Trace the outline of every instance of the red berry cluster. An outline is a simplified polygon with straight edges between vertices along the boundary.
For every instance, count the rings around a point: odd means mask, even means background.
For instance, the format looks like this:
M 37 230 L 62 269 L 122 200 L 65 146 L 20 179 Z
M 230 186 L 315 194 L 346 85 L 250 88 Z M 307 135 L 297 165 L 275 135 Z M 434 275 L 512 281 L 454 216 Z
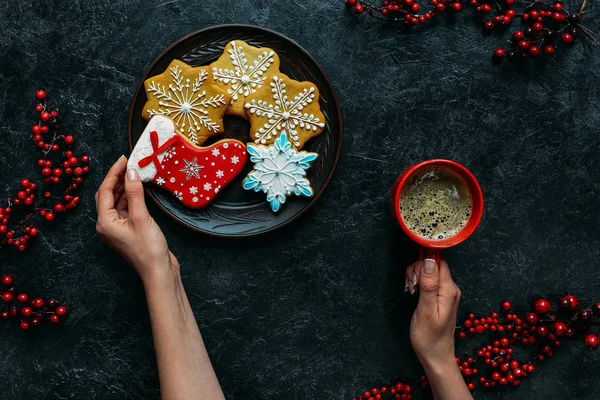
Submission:
M 46 93 L 39 89 L 35 95 L 38 102 L 34 110 L 39 114 L 37 123 L 32 127 L 33 141 L 42 153 L 42 157 L 37 161 L 42 177 L 42 197 L 36 204 L 36 193 L 40 185 L 27 179 L 21 179 L 21 188 L 14 198 L 8 198 L 6 207 L 0 209 L 0 248 L 6 245 L 13 246 L 24 252 L 27 249 L 31 240 L 37 236 L 39 232 L 37 227 L 30 225 L 30 221 L 33 216 L 38 214 L 49 222 L 53 221 L 57 215 L 72 209 L 80 202 L 80 197 L 74 194 L 83 182 L 89 171 L 89 157 L 85 154 L 77 158 L 72 149 L 76 139 L 71 135 L 64 135 L 59 132 L 58 117 L 58 112 L 54 110 L 48 111 L 46 104 Z M 9 227 L 10 220 L 16 207 L 20 207 L 26 210 L 26 215 L 15 226 Z M 63 190 L 62 196 L 53 196 L 53 191 Z
M 374 388 L 369 391 L 365 391 L 362 395 L 358 397 L 358 400 L 368 400 L 366 399 L 375 400 L 389 399 L 392 400 L 410 400 L 414 397 L 412 395 L 413 385 L 408 384 L 400 382 L 396 383 L 396 384 L 388 386 L 383 386 L 379 388 Z M 353 398 L 352 400 L 357 400 L 357 398 Z
M 25 331 L 40 325 L 44 319 L 48 319 L 51 323 L 56 324 L 60 323 L 67 316 L 67 308 L 58 304 L 57 300 L 51 299 L 46 301 L 41 298 L 34 298 L 30 300 L 29 296 L 25 293 L 18 293 L 13 283 L 13 278 L 9 275 L 4 275 L 1 279 L 1 284 L 5 291 L 1 292 L 3 306 L 0 306 L 0 320 L 20 319 L 20 328 Z
M 583 33 L 594 42 L 598 42 L 597 36 L 580 22 L 585 10 L 586 0 L 582 3 L 577 12 L 572 13 L 568 11 L 562 2 L 558 1 L 552 4 L 545 3 L 540 0 L 529 0 L 525 1 L 511 0 L 501 0 L 497 2 L 490 0 L 469 0 L 468 4 L 477 12 L 485 16 L 483 22 L 483 29 L 487 32 L 497 31 L 504 32 L 514 19 L 518 18 L 522 23 L 529 25 L 523 30 L 518 30 L 512 33 L 511 46 L 507 48 L 497 48 L 493 54 L 496 60 L 506 59 L 510 61 L 521 59 L 535 58 L 542 54 L 546 56 L 554 55 L 558 36 L 563 44 L 570 45 Z M 463 8 L 463 0 L 431 0 L 431 8 L 424 13 L 421 6 L 414 0 L 385 0 L 381 6 L 376 6 L 362 0 L 345 0 L 347 6 L 352 7 L 356 14 L 366 13 L 372 17 L 388 21 L 402 22 L 406 27 L 410 27 L 425 23 L 448 9 L 459 13 Z
M 478 317 L 472 313 L 468 314 L 462 325 L 456 328 L 459 340 L 488 333 L 490 339 L 489 343 L 478 348 L 476 356 L 456 357 L 457 364 L 470 391 L 475 390 L 477 384 L 484 388 L 518 387 L 524 378 L 533 374 L 536 368 L 532 363 L 543 361 L 553 356 L 554 351 L 561 346 L 561 340 L 575 338 L 578 333 L 586 333 L 583 343 L 588 350 L 596 350 L 600 345 L 599 333 L 589 333 L 592 326 L 600 325 L 600 301 L 589 308 L 580 308 L 578 298 L 571 294 L 560 297 L 558 305 L 558 314 L 552 315 L 552 303 L 545 299 L 537 299 L 533 304 L 532 311 L 521 316 L 511 311 L 512 305 L 507 300 L 501 303 L 501 311 Z M 514 345 L 536 346 L 536 356 L 530 360 L 520 361 L 515 358 Z M 376 397 L 377 394 L 385 393 L 382 388 L 375 392 L 366 392 L 360 399 L 385 399 L 385 397 Z M 426 376 L 421 376 L 419 381 L 421 389 L 430 389 Z M 405 399 L 397 396 L 390 399 Z

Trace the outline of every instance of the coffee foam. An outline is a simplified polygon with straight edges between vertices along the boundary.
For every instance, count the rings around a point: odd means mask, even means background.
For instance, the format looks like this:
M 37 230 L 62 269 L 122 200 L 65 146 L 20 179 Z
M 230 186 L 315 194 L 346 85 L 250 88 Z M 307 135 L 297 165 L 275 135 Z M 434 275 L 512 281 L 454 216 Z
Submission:
M 460 232 L 466 225 L 472 213 L 473 203 L 468 185 L 461 177 L 450 169 L 438 167 L 425 167 L 409 178 L 405 184 L 400 196 L 400 213 L 404 223 L 415 235 L 428 240 L 441 240 L 449 238 Z

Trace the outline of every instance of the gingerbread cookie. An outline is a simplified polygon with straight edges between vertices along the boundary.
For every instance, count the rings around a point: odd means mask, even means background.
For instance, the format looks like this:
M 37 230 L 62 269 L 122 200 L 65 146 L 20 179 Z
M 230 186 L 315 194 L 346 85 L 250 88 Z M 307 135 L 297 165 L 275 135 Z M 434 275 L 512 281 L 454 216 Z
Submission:
M 291 195 L 312 197 L 314 193 L 306 176 L 306 171 L 319 154 L 303 151 L 298 152 L 292 148 L 285 131 L 282 131 L 272 146 L 255 145 L 248 142 L 247 148 L 251 160 L 254 164 L 254 168 L 243 181 L 243 188 L 247 190 L 261 191 L 267 194 L 267 199 L 273 211 L 277 212 L 285 202 L 287 197 Z
M 287 132 L 294 148 L 301 149 L 306 141 L 315 136 L 319 135 L 325 128 L 325 118 L 320 109 L 319 102 L 319 91 L 312 82 L 299 82 L 291 79 L 282 73 L 273 76 L 268 84 L 266 83 L 254 93 L 248 96 L 245 107 L 251 126 L 250 134 L 253 141 L 259 144 L 272 144 L 283 131 Z
M 247 97 L 261 87 L 270 76 L 279 72 L 280 61 L 278 55 L 271 49 L 254 47 L 241 40 L 229 42 L 220 58 L 210 65 L 215 84 L 229 93 L 232 97 L 227 112 L 229 114 L 247 118 L 244 109 L 244 105 Z
M 199 147 L 192 144 L 181 134 L 176 130 L 173 121 L 163 116 L 155 116 L 150 121 L 136 144 L 128 162 L 128 168 L 134 168 L 138 171 L 142 182 L 151 182 L 174 194 L 185 206 L 195 209 L 203 208 L 210 204 L 214 199 L 243 169 L 247 159 L 247 153 L 244 144 L 236 140 L 225 139 L 207 147 Z
M 148 100 L 144 107 L 142 114 L 144 118 L 148 120 L 156 115 L 163 115 L 173 120 L 177 129 L 188 137 L 191 142 L 198 145 L 202 144 L 210 137 L 224 132 L 223 117 L 231 100 L 231 96 L 214 84 L 208 67 L 192 67 L 178 60 L 173 60 L 164 73 L 148 79 L 144 84 Z

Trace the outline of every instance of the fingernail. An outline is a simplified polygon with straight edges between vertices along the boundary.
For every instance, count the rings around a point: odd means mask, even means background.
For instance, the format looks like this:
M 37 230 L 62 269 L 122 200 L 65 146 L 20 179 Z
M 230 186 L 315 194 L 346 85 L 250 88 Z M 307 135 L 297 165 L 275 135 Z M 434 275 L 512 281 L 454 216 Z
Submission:
M 136 169 L 132 168 L 131 168 L 127 170 L 127 177 L 129 181 L 135 181 L 139 180 L 139 175 Z
M 414 295 L 415 291 L 414 287 L 415 286 L 411 287 L 410 292 L 411 295 Z
M 121 155 L 117 161 L 119 161 L 125 157 L 125 155 Z
M 408 292 L 409 290 L 409 286 L 408 281 L 409 280 L 405 279 L 405 283 L 404 292 Z
M 436 261 L 432 259 L 425 259 L 424 262 L 423 270 L 424 274 L 428 275 L 432 275 L 435 274 L 436 269 L 437 265 Z
M 417 276 L 416 272 L 413 272 L 413 286 L 416 286 L 417 284 Z

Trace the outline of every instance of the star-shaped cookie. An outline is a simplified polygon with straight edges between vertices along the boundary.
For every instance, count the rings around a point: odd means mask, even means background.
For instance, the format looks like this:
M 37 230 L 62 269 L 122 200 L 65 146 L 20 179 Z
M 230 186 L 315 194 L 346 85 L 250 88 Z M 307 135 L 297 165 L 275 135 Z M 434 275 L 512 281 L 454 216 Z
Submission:
M 298 82 L 280 73 L 271 77 L 269 81 L 254 93 L 248 96 L 245 106 L 247 116 L 251 125 L 250 134 L 251 138 L 255 143 L 269 145 L 275 142 L 282 132 L 286 131 L 294 148 L 301 149 L 309 139 L 322 133 L 325 127 L 325 118 L 320 108 L 319 101 L 319 92 L 316 86 L 310 82 Z
M 244 105 L 247 97 L 258 89 L 274 74 L 279 72 L 280 61 L 278 56 L 272 49 L 254 47 L 241 40 L 229 42 L 220 58 L 210 65 L 215 84 L 229 93 L 232 97 L 227 113 L 233 115 L 247 118 L 244 109 Z
M 164 73 L 148 79 L 144 84 L 148 100 L 143 109 L 142 116 L 148 120 L 156 115 L 162 115 L 172 120 L 178 130 L 186 135 L 193 144 L 202 145 L 208 138 L 224 132 L 223 117 L 231 100 L 231 96 L 224 90 L 214 84 L 209 67 L 192 67 L 179 60 L 173 60 Z

